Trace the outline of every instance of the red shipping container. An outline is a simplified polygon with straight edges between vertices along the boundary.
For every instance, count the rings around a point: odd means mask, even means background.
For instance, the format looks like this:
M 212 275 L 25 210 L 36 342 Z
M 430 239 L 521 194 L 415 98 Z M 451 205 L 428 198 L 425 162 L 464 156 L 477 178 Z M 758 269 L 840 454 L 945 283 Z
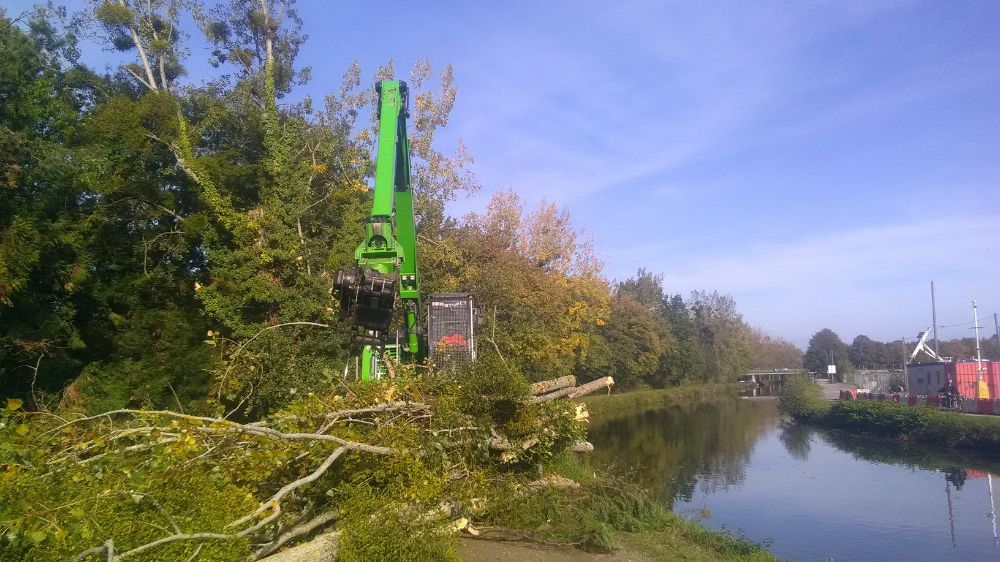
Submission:
M 975 362 L 960 362 L 952 365 L 955 371 L 955 381 L 959 392 L 963 397 L 971 399 L 977 398 L 977 383 L 978 379 L 977 366 Z
M 986 377 L 989 387 L 990 393 L 990 397 L 994 399 L 1000 399 L 1000 362 L 991 362 L 992 370 Z
M 974 361 L 964 361 L 947 365 L 947 372 L 954 377 L 960 394 L 967 398 L 978 399 L 978 364 Z M 982 365 L 984 371 L 983 376 L 987 384 L 990 398 L 1000 399 L 1000 361 L 983 361 Z

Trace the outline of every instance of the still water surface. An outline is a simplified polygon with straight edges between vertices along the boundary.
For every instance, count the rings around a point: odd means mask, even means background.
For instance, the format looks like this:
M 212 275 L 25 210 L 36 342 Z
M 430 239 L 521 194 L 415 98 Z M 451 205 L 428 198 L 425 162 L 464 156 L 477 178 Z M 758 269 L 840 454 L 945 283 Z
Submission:
M 765 544 L 779 557 L 800 560 L 1000 560 L 996 517 L 990 514 L 1000 507 L 1000 465 L 965 456 L 923 448 L 901 447 L 894 442 L 864 438 L 812 428 L 781 419 L 773 400 L 736 399 L 715 403 L 699 403 L 593 421 L 590 438 L 596 447 L 592 461 L 599 466 L 613 466 L 631 470 L 630 476 L 657 492 L 662 501 L 679 513 L 702 520 L 708 527 L 721 528 Z

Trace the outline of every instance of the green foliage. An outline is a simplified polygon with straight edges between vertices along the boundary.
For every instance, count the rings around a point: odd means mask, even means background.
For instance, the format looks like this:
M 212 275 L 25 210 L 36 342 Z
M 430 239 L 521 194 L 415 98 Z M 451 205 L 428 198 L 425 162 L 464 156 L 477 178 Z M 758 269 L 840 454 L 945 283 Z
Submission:
M 525 401 L 530 395 L 530 386 L 523 374 L 505 364 L 500 357 L 490 350 L 485 350 L 480 360 L 454 378 L 457 389 L 457 396 L 463 412 L 478 420 L 495 420 L 502 424 L 511 422 L 523 416 L 528 409 Z
M 400 367 L 396 380 L 351 384 L 343 394 L 303 395 L 256 426 L 234 426 L 230 421 L 159 412 L 113 413 L 88 419 L 67 413 L 70 423 L 50 414 L 24 413 L 22 401 L 12 398 L 0 413 L 0 464 L 9 468 L 0 474 L 0 505 L 11 506 L 0 514 L 0 552 L 43 560 L 64 559 L 112 538 L 119 553 L 171 534 L 175 524 L 182 532 L 234 533 L 229 523 L 258 506 L 281 487 L 316 469 L 337 445 L 326 441 L 305 442 L 254 434 L 247 427 L 263 427 L 295 435 L 317 431 L 332 411 L 350 410 L 399 401 L 433 403 L 433 407 L 372 414 L 358 419 L 350 415 L 321 431 L 332 436 L 394 449 L 394 454 L 346 452 L 314 482 L 283 500 L 280 518 L 262 527 L 260 533 L 273 532 L 324 511 L 334 511 L 343 542 L 342 556 L 355 560 L 453 558 L 453 516 L 439 506 L 481 503 L 491 480 L 522 488 L 540 462 L 564 456 L 567 446 L 584 437 L 584 427 L 575 405 L 566 403 L 525 404 L 529 386 L 521 375 L 504 367 L 497 356 L 488 356 L 468 373 L 450 371 L 429 377 L 412 366 Z M 250 544 L 243 538 L 218 538 L 207 542 L 200 555 L 207 560 L 233 560 L 246 558 Z M 190 556 L 197 544 L 179 541 L 149 550 L 148 560 L 165 560 Z M 487 445 L 493 434 L 491 428 L 516 445 L 511 451 L 491 451 Z
M 693 521 L 671 514 L 669 518 L 670 522 L 663 530 L 639 536 L 634 542 L 643 550 L 663 559 L 708 560 L 732 560 L 771 561 L 777 559 L 767 551 L 767 544 L 760 544 L 740 536 L 735 536 L 727 532 L 712 531 Z
M 112 537 L 119 553 L 164 536 L 164 530 L 176 526 L 184 531 L 224 532 L 230 514 L 253 510 L 252 489 L 236 483 L 233 474 L 197 460 L 205 450 L 196 442 L 178 442 L 155 447 L 155 456 L 135 457 L 124 454 L 116 444 L 103 441 L 104 431 L 89 435 L 71 428 L 59 429 L 56 418 L 24 415 L 9 408 L 0 413 L 0 465 L 6 466 L 0 477 L 0 560 L 65 560 Z M 207 541 L 199 553 L 203 560 L 229 561 L 244 560 L 250 551 L 246 540 Z M 144 554 L 143 560 L 178 560 L 192 556 L 198 544 L 178 541 Z M 89 442 L 100 454 L 84 464 L 62 459 L 59 455 Z
M 352 492 L 350 501 L 343 506 L 342 539 L 337 558 L 349 562 L 363 562 L 379 560 L 452 561 L 460 560 L 455 550 L 452 533 L 447 526 L 448 520 L 446 514 L 430 510 L 422 512 L 415 510 L 413 506 L 394 505 L 382 494 L 361 484 L 360 489 Z
M 781 411 L 801 420 L 815 422 L 821 420 L 829 411 L 830 403 L 820 398 L 821 392 L 819 387 L 810 376 L 802 374 L 787 378 L 779 396 L 779 406 Z
M 902 405 L 885 401 L 863 400 L 839 401 L 832 403 L 820 400 L 818 396 L 819 390 L 816 384 L 806 377 L 792 378 L 786 383 L 780 402 L 781 409 L 797 419 L 836 429 L 910 441 L 923 444 L 980 451 L 993 456 L 1000 450 L 1000 419 L 987 416 L 974 416 L 952 412 L 944 412 L 930 407 Z
M 113 28 L 121 28 L 134 24 L 135 14 L 128 6 L 106 0 L 96 7 L 94 14 L 95 19 L 103 25 Z
M 622 292 L 613 299 L 610 318 L 592 334 L 590 346 L 586 355 L 581 362 L 581 375 L 586 379 L 594 379 L 610 375 L 614 376 L 617 385 L 623 388 L 633 387 L 644 377 L 657 371 L 663 350 L 656 319 L 648 309 L 629 293 Z
M 951 412 L 944 412 L 926 407 L 914 407 L 886 402 L 865 400 L 837 402 L 830 410 L 828 415 L 822 420 L 824 424 L 835 428 L 910 440 L 917 442 L 949 447 L 970 449 L 995 453 L 1000 450 L 1000 419 L 986 416 L 973 416 Z
M 669 324 L 673 340 L 667 347 L 660 361 L 660 379 L 665 384 L 678 384 L 700 380 L 705 380 L 705 358 L 703 350 L 698 339 L 698 328 L 680 294 L 669 296 L 665 295 L 663 312 L 666 323 Z
M 714 382 L 734 382 L 737 377 L 745 373 L 750 362 L 749 329 L 736 309 L 735 302 L 731 296 L 722 295 L 717 292 L 696 291 L 691 294 L 690 308 L 696 325 L 706 364 L 706 378 Z
M 836 333 L 829 329 L 822 329 L 811 337 L 803 361 L 803 366 L 809 371 L 826 375 L 828 365 L 836 365 L 839 377 L 853 370 L 850 360 L 850 349 L 840 338 Z
M 615 531 L 638 531 L 655 529 L 664 525 L 668 518 L 668 512 L 659 504 L 651 499 L 645 491 L 632 485 L 606 480 L 596 480 L 577 488 L 563 488 L 547 485 L 524 489 L 500 482 L 487 500 L 487 509 L 482 518 L 488 524 L 528 531 L 532 537 L 551 542 L 575 544 L 586 550 L 597 552 L 608 552 L 616 548 Z
M 660 410 L 669 406 L 703 402 L 715 399 L 730 400 L 736 393 L 738 386 L 734 384 L 713 384 L 699 385 L 689 384 L 660 389 L 643 389 L 605 395 L 596 394 L 585 397 L 581 400 L 587 405 L 591 414 L 596 417 L 608 417 L 621 412 L 638 412 Z

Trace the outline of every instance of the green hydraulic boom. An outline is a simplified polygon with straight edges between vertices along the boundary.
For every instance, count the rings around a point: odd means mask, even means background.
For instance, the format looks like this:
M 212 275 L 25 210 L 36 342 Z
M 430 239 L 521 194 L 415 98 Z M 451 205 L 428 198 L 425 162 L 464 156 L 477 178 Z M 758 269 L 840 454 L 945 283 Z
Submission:
M 421 313 L 416 246 L 416 236 L 406 120 L 409 115 L 408 104 L 409 91 L 405 81 L 382 81 L 375 87 L 378 94 L 377 113 L 379 128 L 372 210 L 365 226 L 365 238 L 355 251 L 356 266 L 338 271 L 333 288 L 344 312 L 351 317 L 360 331 L 353 337 L 354 347 L 360 351 L 360 376 L 363 381 L 379 377 L 379 366 L 387 355 L 406 361 L 421 361 L 426 354 L 421 339 Z M 397 296 L 401 302 L 403 313 L 403 340 L 397 335 L 388 342 Z

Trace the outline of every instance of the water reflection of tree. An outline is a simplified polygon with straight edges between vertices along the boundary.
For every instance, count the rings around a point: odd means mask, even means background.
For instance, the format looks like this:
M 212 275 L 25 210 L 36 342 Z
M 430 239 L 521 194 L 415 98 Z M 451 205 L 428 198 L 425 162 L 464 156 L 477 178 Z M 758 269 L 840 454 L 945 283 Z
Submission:
M 1000 473 L 1000 464 L 990 458 L 968 452 L 921 445 L 914 443 L 903 443 L 898 441 L 858 435 L 839 431 L 818 430 L 817 434 L 824 440 L 841 450 L 852 454 L 855 458 L 887 464 L 899 465 L 928 470 L 940 470 L 950 477 L 949 481 L 959 489 L 964 480 L 965 468 L 983 472 Z
M 742 482 L 745 476 L 745 467 L 755 443 L 765 428 L 777 421 L 777 412 L 772 403 L 763 404 L 740 400 L 732 400 L 679 406 L 612 419 L 591 429 L 591 440 L 595 443 L 594 462 L 602 466 L 616 465 L 636 467 L 635 477 L 644 485 L 658 491 L 663 501 L 671 504 L 676 497 L 689 501 L 697 486 L 708 491 Z
M 801 461 L 807 461 L 811 449 L 811 443 L 812 435 L 814 430 L 808 426 L 789 420 L 783 420 L 781 423 L 781 430 L 779 437 L 789 454 L 794 458 Z

